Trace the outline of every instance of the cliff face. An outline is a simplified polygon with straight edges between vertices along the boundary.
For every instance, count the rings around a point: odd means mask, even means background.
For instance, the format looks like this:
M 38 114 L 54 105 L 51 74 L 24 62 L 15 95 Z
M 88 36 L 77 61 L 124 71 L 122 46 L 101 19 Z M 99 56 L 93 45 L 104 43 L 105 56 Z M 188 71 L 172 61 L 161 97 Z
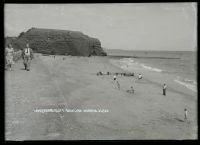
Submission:
M 30 46 L 35 52 L 47 54 L 58 54 L 62 55 L 83 56 L 89 56 L 93 55 L 102 56 L 106 56 L 107 54 L 103 50 L 101 46 L 101 42 L 98 39 L 90 37 L 80 32 L 64 30 L 44 29 L 35 28 L 31 28 L 26 32 L 22 32 L 17 38 L 10 40 L 10 38 L 6 40 L 6 43 L 11 42 L 14 48 L 19 49 L 21 49 L 25 47 L 28 42 Z

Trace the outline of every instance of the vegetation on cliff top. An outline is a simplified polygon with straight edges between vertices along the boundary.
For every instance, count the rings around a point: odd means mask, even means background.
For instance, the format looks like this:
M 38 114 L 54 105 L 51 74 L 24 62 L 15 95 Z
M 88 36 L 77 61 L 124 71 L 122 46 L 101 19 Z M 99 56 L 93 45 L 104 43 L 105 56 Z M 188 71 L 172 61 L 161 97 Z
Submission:
M 104 56 L 108 55 L 106 53 L 101 46 L 101 42 L 96 38 L 93 38 L 86 35 L 81 32 L 75 31 L 64 30 L 48 29 L 34 28 L 32 28 L 25 32 L 20 33 L 18 37 L 6 37 L 6 44 L 11 43 L 16 50 L 18 50 L 23 49 L 26 45 L 26 43 L 29 43 L 31 48 L 36 52 L 46 54 L 56 54 L 63 55 L 82 56 L 89 56 L 93 55 L 100 56 Z

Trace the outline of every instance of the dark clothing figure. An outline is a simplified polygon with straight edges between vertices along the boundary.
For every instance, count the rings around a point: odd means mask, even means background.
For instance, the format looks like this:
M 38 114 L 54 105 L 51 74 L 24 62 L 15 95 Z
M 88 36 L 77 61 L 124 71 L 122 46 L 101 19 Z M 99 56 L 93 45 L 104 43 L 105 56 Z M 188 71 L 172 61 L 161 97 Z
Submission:
M 103 74 L 100 70 L 97 74 L 97 77 L 99 75 L 103 75 Z
M 163 95 L 166 96 L 166 89 L 163 89 Z
M 166 87 L 167 87 L 165 83 L 163 86 L 163 95 L 166 96 Z
M 25 70 L 29 71 L 30 69 L 31 62 L 31 58 L 26 56 L 24 58 L 24 64 Z
M 34 56 L 33 57 L 33 52 L 31 48 L 28 47 L 24 49 L 22 53 L 23 62 L 25 69 L 25 70 L 29 71 L 30 70 L 31 60 L 32 60 Z

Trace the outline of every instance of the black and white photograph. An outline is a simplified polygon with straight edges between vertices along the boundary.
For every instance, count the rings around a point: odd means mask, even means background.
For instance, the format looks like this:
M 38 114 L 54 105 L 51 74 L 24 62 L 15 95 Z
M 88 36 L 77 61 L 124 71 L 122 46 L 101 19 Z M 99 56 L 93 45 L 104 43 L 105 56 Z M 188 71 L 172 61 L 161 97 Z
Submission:
M 77 3 L 48 3 L 4 3 L 4 52 L 5 63 L 4 67 L 5 91 L 5 141 L 46 141 L 56 140 L 60 141 L 77 140 L 198 140 L 198 134 L 197 63 L 197 2 L 168 2 L 163 3 Z

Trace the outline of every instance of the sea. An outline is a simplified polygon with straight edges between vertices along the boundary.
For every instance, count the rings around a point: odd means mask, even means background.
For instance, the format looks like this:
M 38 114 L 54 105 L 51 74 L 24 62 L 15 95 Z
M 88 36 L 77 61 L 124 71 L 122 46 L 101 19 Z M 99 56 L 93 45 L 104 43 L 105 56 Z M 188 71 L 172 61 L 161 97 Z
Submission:
M 164 73 L 173 74 L 174 78 L 174 82 L 179 83 L 177 84 L 182 85 L 191 90 L 195 92 L 197 92 L 197 52 L 195 51 L 139 51 L 119 50 L 107 50 L 108 56 L 112 59 L 119 61 L 120 67 L 127 70 L 127 67 L 124 66 L 128 66 L 129 70 L 130 71 L 135 69 L 130 67 L 135 67 L 136 65 L 145 69 L 159 73 Z

